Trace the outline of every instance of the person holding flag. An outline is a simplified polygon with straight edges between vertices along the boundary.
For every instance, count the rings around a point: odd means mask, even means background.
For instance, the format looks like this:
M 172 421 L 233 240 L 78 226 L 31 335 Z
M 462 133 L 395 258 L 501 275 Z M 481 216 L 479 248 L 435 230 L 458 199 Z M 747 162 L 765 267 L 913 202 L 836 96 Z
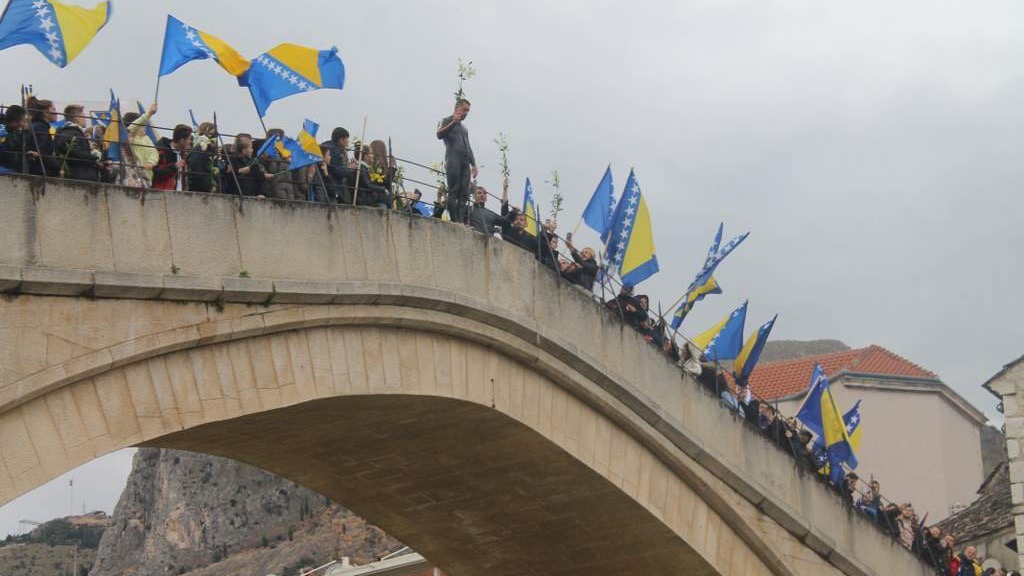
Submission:
M 151 104 L 148 109 L 142 109 L 141 103 L 137 103 L 140 112 L 129 112 L 124 115 L 124 122 L 128 129 L 128 137 L 127 141 L 137 169 L 133 170 L 140 181 L 138 187 L 149 187 L 153 179 L 153 170 L 159 162 L 159 155 L 156 147 L 159 141 L 150 123 L 152 118 L 157 113 L 157 103 Z

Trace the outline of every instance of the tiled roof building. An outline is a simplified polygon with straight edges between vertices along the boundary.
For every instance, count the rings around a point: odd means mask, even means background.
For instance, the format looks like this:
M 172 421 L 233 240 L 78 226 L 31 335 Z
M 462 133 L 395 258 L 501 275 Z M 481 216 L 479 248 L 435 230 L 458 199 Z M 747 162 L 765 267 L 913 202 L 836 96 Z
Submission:
M 837 352 L 813 357 L 765 363 L 757 366 L 750 378 L 752 389 L 759 397 L 771 400 L 781 399 L 806 392 L 815 363 L 820 363 L 830 379 L 842 373 L 852 373 L 891 376 L 899 376 L 924 380 L 939 380 L 937 375 L 898 355 L 880 346 L 872 345 L 864 348 Z
M 777 403 L 784 415 L 796 415 L 807 392 L 815 363 L 820 363 L 828 376 L 839 408 L 844 412 L 860 399 L 862 420 L 858 475 L 865 479 L 873 477 L 881 481 L 883 494 L 892 501 L 912 501 L 919 513 L 929 513 L 931 521 L 948 517 L 953 507 L 971 504 L 982 479 L 979 427 L 987 421 L 986 416 L 944 383 L 937 374 L 881 346 L 871 345 L 863 348 L 817 355 L 806 358 L 760 363 L 749 378 L 752 391 L 759 397 Z

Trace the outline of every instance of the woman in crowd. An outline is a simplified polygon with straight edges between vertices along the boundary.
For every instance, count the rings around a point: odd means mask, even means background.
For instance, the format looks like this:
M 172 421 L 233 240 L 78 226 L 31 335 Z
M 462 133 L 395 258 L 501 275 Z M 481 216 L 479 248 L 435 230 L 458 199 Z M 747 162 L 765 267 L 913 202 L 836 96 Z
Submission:
M 59 173 L 59 162 L 55 156 L 51 131 L 51 124 L 57 120 L 57 113 L 52 101 L 30 97 L 28 101 L 28 111 L 30 126 L 25 136 L 25 143 L 28 159 L 28 172 L 33 175 L 43 175 L 57 177 Z
M 154 142 L 150 140 L 147 131 L 152 118 L 157 111 L 157 103 L 152 103 L 144 115 L 133 112 L 125 113 L 124 122 L 127 128 L 129 146 L 125 147 L 126 155 L 130 155 L 130 162 L 126 161 L 122 185 L 134 187 L 149 187 L 153 179 L 153 170 L 159 162 L 159 156 Z
M 27 114 L 24 108 L 18 105 L 12 105 L 4 112 L 3 123 L 6 134 L 0 147 L 0 166 L 10 172 L 23 173 L 27 171 L 27 159 L 26 155 L 27 149 L 25 143 L 26 130 L 29 124 Z

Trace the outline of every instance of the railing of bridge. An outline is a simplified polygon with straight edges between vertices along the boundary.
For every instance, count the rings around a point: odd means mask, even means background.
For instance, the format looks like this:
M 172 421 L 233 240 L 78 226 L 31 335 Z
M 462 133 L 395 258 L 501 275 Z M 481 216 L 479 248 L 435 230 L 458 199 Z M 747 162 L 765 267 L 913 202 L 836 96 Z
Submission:
M 919 556 L 940 574 L 947 574 L 954 547 L 952 535 L 935 535 L 916 517 L 910 504 L 897 505 L 880 494 L 873 479 L 869 482 L 850 472 L 840 483 L 831 481 L 816 459 L 809 443 L 801 441 L 801 429 L 794 416 L 784 417 L 779 411 L 777 402 L 757 395 L 747 386 L 738 386 L 721 363 L 705 361 L 701 348 L 676 331 L 669 330 L 669 320 L 664 313 L 654 314 L 648 307 L 639 315 L 647 318 L 646 323 L 627 322 L 626 300 L 618 297 L 624 292 L 621 282 L 603 270 L 593 287 L 576 287 L 587 291 L 597 303 L 609 309 L 623 324 L 635 328 L 647 341 L 681 369 L 690 373 L 701 388 L 717 397 L 753 431 L 766 437 L 800 467 L 810 472 L 840 498 L 845 506 L 850 506 L 866 516 L 885 534 Z M 434 218 L 442 218 L 445 211 L 442 189 L 445 173 L 440 168 L 389 154 L 386 164 L 389 169 L 402 168 L 401 177 L 391 177 L 386 203 L 359 200 L 357 184 L 349 190 L 352 204 L 373 205 L 388 209 L 401 209 Z M 200 174 L 211 177 L 213 193 L 225 193 L 231 186 L 243 201 L 256 201 L 264 196 L 244 196 L 238 169 L 242 168 L 230 160 L 231 148 L 224 140 L 245 134 L 221 133 L 217 125 L 206 123 L 214 130 L 205 134 L 211 146 L 207 154 L 209 170 Z M 553 229 L 543 228 L 538 237 L 536 259 L 549 266 L 560 281 L 569 283 L 559 266 L 559 262 L 572 262 L 574 249 L 571 239 L 561 236 Z M 15 156 L 20 167 L 9 168 L 16 173 L 28 173 L 35 162 L 44 182 L 49 178 L 64 178 L 61 172 L 54 173 L 51 168 L 67 162 L 66 156 L 30 154 L 29 149 L 39 150 L 38 142 L 25 142 L 20 151 L 10 149 L 5 142 L 0 148 L 8 163 Z M 96 180 L 116 184 L 141 180 L 130 175 L 147 169 L 132 160 L 132 153 L 128 152 L 122 162 L 100 162 Z M 436 202 L 426 202 L 407 190 L 406 182 L 438 191 Z M 487 191 L 488 197 L 503 203 L 502 215 L 509 224 L 520 211 L 509 203 L 506 194 L 499 196 Z M 308 175 L 305 185 L 327 189 L 324 178 L 327 174 L 319 166 L 310 170 L 320 172 Z M 90 146 L 103 150 L 112 142 L 99 137 L 90 138 Z M 429 207 L 431 214 L 427 216 L 413 209 L 415 200 Z M 149 124 L 156 133 L 173 133 L 175 128 Z M 156 144 L 133 142 L 130 146 L 157 149 Z M 420 179 L 406 175 L 404 170 L 417 170 L 424 174 Z M 363 151 L 351 145 L 344 152 L 360 156 Z M 328 194 L 318 199 L 337 204 L 337 199 Z M 104 118 L 92 115 L 79 115 L 100 123 Z M 306 200 L 314 203 L 319 197 L 311 193 Z M 254 157 L 247 166 L 255 166 L 261 159 Z M 25 129 L 22 138 L 39 138 L 27 135 L 32 131 Z M 10 107 L 0 104 L 0 116 Z M 563 253 L 558 247 L 564 245 L 571 250 Z M 12 137 L 12 128 L 8 127 L 7 138 Z M 252 148 L 258 149 L 259 139 Z

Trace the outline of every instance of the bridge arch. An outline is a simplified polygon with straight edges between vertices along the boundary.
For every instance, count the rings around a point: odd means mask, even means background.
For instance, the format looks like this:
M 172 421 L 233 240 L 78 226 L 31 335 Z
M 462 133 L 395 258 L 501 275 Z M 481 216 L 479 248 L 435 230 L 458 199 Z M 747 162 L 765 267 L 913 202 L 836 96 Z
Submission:
M 64 358 L 41 358 L 11 377 L 0 371 L 0 502 L 5 502 L 80 463 L 123 446 L 145 444 L 184 448 L 234 457 L 300 481 L 365 515 L 454 573 L 496 572 L 488 557 L 522 561 L 509 574 L 611 573 L 621 567 L 598 556 L 614 549 L 600 506 L 572 506 L 580 495 L 544 478 L 544 470 L 565 473 L 631 521 L 619 533 L 635 530 L 650 537 L 643 567 L 654 573 L 763 574 L 925 574 L 923 568 L 855 516 L 845 513 L 819 485 L 800 478 L 759 436 L 727 421 L 732 415 L 578 290 L 558 283 L 521 251 L 446 224 L 373 210 L 247 203 L 242 213 L 233 198 L 132 192 L 111 188 L 52 185 L 43 196 L 22 180 L 12 179 L 12 210 L 0 215 L 16 242 L 0 248 L 0 287 L 17 295 L 0 304 L 0 312 L 23 318 L 30 334 L 43 309 L 104 309 L 95 329 L 110 336 Z M 312 459 L 344 458 L 302 435 L 372 432 L 374 426 L 327 425 L 338 411 L 394 418 L 416 413 L 409 426 L 426 425 L 432 412 L 449 419 L 457 438 L 474 438 L 471 430 L 490 429 L 510 444 L 492 447 L 509 456 L 516 441 L 528 446 L 548 468 L 513 459 L 539 486 L 516 503 L 550 501 L 555 515 L 521 505 L 503 518 L 532 527 L 519 535 L 489 532 L 501 520 L 480 505 L 460 510 L 456 494 L 446 501 L 435 477 L 406 485 L 409 466 L 426 466 L 407 439 L 393 459 L 353 460 L 377 466 L 377 473 L 311 477 Z M 462 552 L 430 538 L 427 518 L 413 524 L 417 502 L 402 502 L 397 489 L 386 505 L 355 498 L 375 481 L 425 496 L 418 503 L 460 529 Z M 295 248 L 289 234 L 338 251 L 313 251 L 298 270 L 286 250 L 251 243 L 262 231 Z M 477 451 L 465 456 L 484 470 L 501 469 L 493 454 Z M 0 338 L 0 358 L 17 357 L 21 340 Z M 570 566 L 553 551 L 559 541 L 580 554 Z M 456 254 L 461 265 L 442 259 L 421 263 L 413 254 Z M 228 246 L 223 253 L 205 254 L 206 240 Z M 152 263 L 168 253 L 173 274 L 160 273 L 168 261 Z M 96 241 L 86 249 L 74 243 L 85 235 Z M 424 454 L 446 454 L 427 442 Z M 526 489 L 509 481 L 507 490 Z

